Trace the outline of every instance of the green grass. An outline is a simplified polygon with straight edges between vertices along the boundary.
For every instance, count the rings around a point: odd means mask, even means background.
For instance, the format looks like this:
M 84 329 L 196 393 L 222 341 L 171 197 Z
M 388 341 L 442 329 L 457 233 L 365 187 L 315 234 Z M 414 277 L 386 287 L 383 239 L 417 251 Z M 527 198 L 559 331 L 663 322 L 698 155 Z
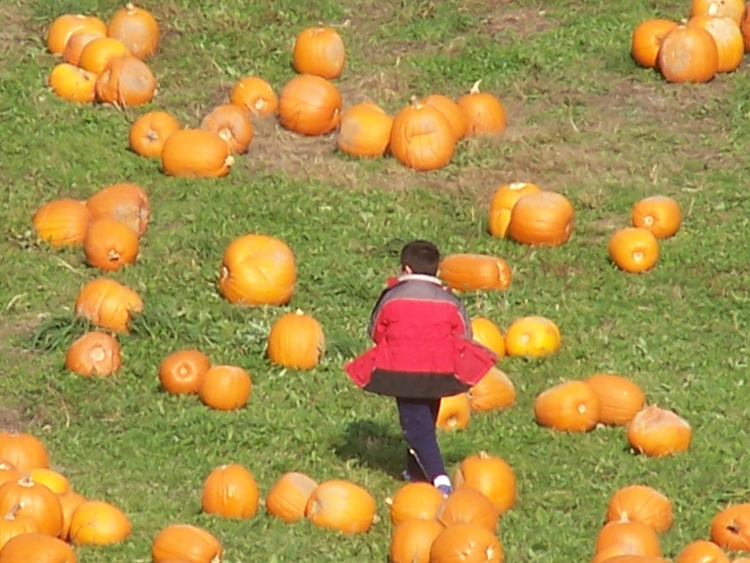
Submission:
M 150 62 L 160 82 L 157 99 L 142 109 L 71 105 L 57 99 L 44 85 L 55 59 L 44 50 L 45 27 L 61 12 L 89 12 L 108 20 L 119 4 L 112 0 L 21 0 L 0 10 L 6 21 L 0 53 L 0 222 L 4 235 L 0 241 L 0 402 L 8 412 L 8 425 L 39 435 L 49 449 L 53 463 L 83 495 L 113 502 L 133 519 L 132 537 L 114 546 L 76 549 L 82 563 L 148 561 L 151 540 L 164 525 L 181 521 L 204 526 L 223 541 L 227 561 L 386 561 L 391 526 L 383 499 L 398 489 L 403 449 L 393 405 L 386 399 L 361 393 L 343 374 L 342 363 L 368 346 L 365 330 L 368 314 L 386 276 L 395 272 L 400 245 L 416 236 L 435 240 L 444 252 L 486 252 L 505 257 L 515 274 L 509 291 L 463 295 L 470 314 L 488 316 L 505 330 L 514 318 L 535 313 L 555 320 L 564 336 L 561 352 L 543 360 L 503 359 L 500 364 L 517 386 L 518 403 L 507 411 L 474 416 L 467 430 L 439 437 L 451 472 L 465 456 L 484 449 L 509 461 L 519 481 L 518 501 L 497 529 L 509 563 L 589 561 L 610 494 L 623 485 L 642 482 L 663 491 L 674 503 L 675 525 L 660 540 L 665 555 L 672 558 L 692 539 L 707 537 L 711 517 L 726 504 L 750 499 L 750 455 L 747 448 L 747 367 L 750 308 L 747 234 L 750 205 L 744 193 L 748 167 L 748 64 L 703 86 L 669 86 L 655 73 L 636 68 L 628 56 L 630 31 L 644 17 L 686 17 L 686 3 L 546 1 L 542 16 L 537 2 L 497 3 L 490 0 L 380 3 L 369 0 L 291 2 L 152 2 L 163 31 L 162 49 Z M 127 131 L 134 117 L 150 109 L 168 109 L 190 126 L 224 99 L 238 77 L 257 72 L 279 89 L 292 75 L 291 48 L 296 32 L 319 21 L 339 25 L 350 56 L 340 83 L 353 98 L 372 97 L 394 112 L 415 95 L 437 91 L 457 96 L 481 77 L 484 90 L 496 93 L 508 107 L 509 129 L 499 140 L 464 140 L 451 164 L 437 172 L 415 174 L 390 159 L 361 163 L 334 152 L 334 138 L 301 139 L 265 125 L 227 178 L 203 181 L 167 178 L 157 164 L 127 151 Z M 63 371 L 64 350 L 84 327 L 72 320 L 72 307 L 81 285 L 100 274 L 86 266 L 80 249 L 54 250 L 35 241 L 30 218 L 41 203 L 60 196 L 86 198 L 101 187 L 121 180 L 141 184 L 152 199 L 153 217 L 136 265 L 111 275 L 141 293 L 147 308 L 132 334 L 120 337 L 124 369 L 110 380 L 87 380 Z M 284 471 L 301 470 L 320 480 L 344 477 L 364 486 L 376 497 L 381 521 L 367 534 L 348 538 L 305 523 L 286 525 L 262 514 L 246 521 L 228 521 L 200 514 L 201 483 L 215 466 L 240 462 L 253 472 L 264 493 Z M 688 453 L 660 460 L 632 454 L 621 427 L 571 436 L 537 427 L 531 407 L 537 393 L 562 380 L 585 377 L 601 370 L 628 375 L 645 389 L 649 402 L 676 410 L 691 423 L 695 437 Z M 250 232 L 283 238 L 296 253 L 299 279 L 292 302 L 285 308 L 237 308 L 219 297 L 216 281 L 223 248 L 235 237 Z M 567 194 L 576 209 L 576 231 L 566 246 L 533 250 L 486 234 L 487 201 L 496 185 L 520 179 Z M 216 363 L 238 364 L 250 371 L 255 387 L 247 408 L 229 414 L 209 410 L 196 399 L 161 393 L 155 372 L 161 358 L 182 347 L 199 347 Z M 625 275 L 606 261 L 606 242 L 614 228 L 627 225 L 632 203 L 655 192 L 671 195 L 683 205 L 684 225 L 674 238 L 662 242 L 658 266 L 645 275 Z M 263 354 L 270 325 L 281 313 L 301 307 L 324 326 L 330 352 L 318 367 L 304 373 L 271 366 Z

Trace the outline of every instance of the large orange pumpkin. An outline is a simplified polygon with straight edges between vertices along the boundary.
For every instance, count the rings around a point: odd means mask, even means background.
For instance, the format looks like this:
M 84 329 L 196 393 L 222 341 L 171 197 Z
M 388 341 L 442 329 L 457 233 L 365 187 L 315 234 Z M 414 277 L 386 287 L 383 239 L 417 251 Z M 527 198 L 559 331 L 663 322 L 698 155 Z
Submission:
M 139 252 L 139 241 L 137 233 L 127 225 L 117 220 L 107 217 L 91 222 L 84 240 L 84 251 L 87 263 L 91 266 L 107 271 L 116 271 L 124 266 L 135 262 Z
M 215 133 L 201 129 L 181 129 L 171 134 L 164 143 L 161 155 L 163 169 L 168 175 L 182 177 L 198 177 L 202 178 L 227 176 L 234 162 L 234 158 L 231 154 L 231 148 L 225 140 Z
M 283 88 L 279 96 L 279 119 L 282 126 L 294 132 L 310 136 L 322 135 L 331 132 L 339 123 L 342 104 L 342 97 L 337 87 L 329 81 L 319 76 L 308 74 L 301 74 L 291 79 Z
M 440 507 L 436 517 L 438 521 L 447 527 L 461 523 L 479 524 L 494 533 L 497 527 L 499 513 L 491 501 L 481 492 L 475 488 L 466 486 L 454 489 L 448 496 Z
M 64 198 L 51 201 L 43 205 L 38 209 L 33 217 L 32 222 L 39 238 L 56 247 L 68 245 L 75 245 L 83 243 L 90 222 L 90 214 L 84 201 Z
M 375 517 L 376 507 L 375 500 L 366 489 L 349 481 L 335 479 L 321 482 L 313 492 L 307 502 L 305 513 L 307 518 L 315 525 L 324 528 L 333 529 L 348 534 L 363 533 L 369 530 Z
M 678 230 L 681 223 L 682 215 L 680 207 L 676 200 L 666 196 L 656 195 L 639 200 L 634 206 L 631 213 L 631 219 L 634 227 L 643 228 L 648 229 L 656 238 L 666 238 L 675 234 Z
M 503 357 L 505 353 L 505 347 L 504 338 L 498 327 L 490 319 L 483 317 L 477 317 L 471 320 L 471 324 L 473 339 L 493 351 L 499 359 Z
M 673 522 L 673 512 L 670 500 L 660 492 L 650 487 L 642 485 L 628 485 L 617 490 L 610 499 L 607 510 L 607 521 L 629 522 L 634 521 L 640 522 L 649 526 L 658 533 L 664 532 L 670 528 Z
M 467 393 L 460 393 L 455 395 L 442 398 L 437 418 L 436 427 L 441 430 L 450 431 L 460 430 L 464 429 L 468 426 L 471 412 L 469 398 Z
M 662 41 L 665 36 L 679 24 L 675 21 L 663 19 L 648 19 L 640 23 L 634 30 L 631 39 L 631 54 L 635 61 L 641 66 L 647 68 L 654 68 L 657 62 L 659 49 Z
M 297 73 L 315 75 L 327 79 L 333 79 L 339 77 L 343 70 L 346 58 L 344 43 L 339 33 L 332 28 L 320 25 L 305 29 L 299 33 L 296 39 L 293 51 L 293 65 Z
M 106 278 L 99 278 L 86 283 L 79 293 L 75 303 L 75 314 L 80 317 L 87 318 L 96 325 L 117 332 L 128 332 L 130 319 L 143 311 L 143 302 L 136 292 L 113 280 Z
M 694 540 L 685 546 L 679 553 L 674 563 L 730 563 L 730 559 L 718 545 L 711 541 L 705 540 Z
M 493 290 L 493 289 L 504 290 L 508 288 L 511 282 L 512 275 L 511 270 L 506 261 L 498 257 L 481 254 L 471 254 L 461 253 L 447 256 L 440 261 L 438 275 L 451 289 L 462 291 Z
M 744 10 L 744 4 L 743 0 L 692 0 L 690 6 L 690 18 L 698 16 L 707 15 L 714 17 L 725 17 L 729 18 L 739 25 L 741 22 Z
M 505 238 L 511 219 L 512 209 L 520 198 L 529 194 L 540 192 L 540 188 L 534 184 L 522 182 L 516 182 L 503 185 L 496 189 L 491 200 L 490 204 L 488 226 L 490 234 L 495 237 L 501 238 Z
M 305 510 L 308 500 L 318 485 L 316 481 L 306 474 L 298 472 L 288 472 L 278 479 L 266 496 L 265 501 L 265 508 L 268 513 L 279 518 L 288 524 L 301 520 L 305 515 Z
M 81 376 L 92 376 L 105 377 L 116 373 L 121 366 L 121 360 L 120 347 L 116 339 L 106 333 L 95 331 L 85 333 L 68 348 L 65 359 L 65 368 Z
M 250 112 L 253 116 L 260 117 L 273 114 L 278 109 L 278 97 L 269 83 L 257 76 L 247 76 L 240 79 L 234 86 L 230 94 L 230 99 L 231 103 L 243 108 Z
M 12 538 L 21 534 L 28 533 L 35 533 L 39 532 L 39 528 L 35 519 L 30 516 L 18 515 L 21 505 L 16 505 L 7 512 L 0 520 L 0 552 L 2 551 L 2 547 Z
M 27 474 L 28 477 L 32 482 L 44 485 L 57 495 L 63 495 L 70 490 L 70 482 L 65 476 L 58 472 L 47 468 L 35 468 L 30 470 Z
M 252 389 L 252 381 L 248 372 L 239 366 L 219 365 L 210 368 L 205 374 L 198 393 L 201 400 L 204 404 L 214 409 L 226 411 L 239 409 L 245 406 L 251 395 Z
M 38 525 L 40 532 L 55 537 L 60 535 L 63 525 L 63 518 L 62 507 L 58 496 L 45 485 L 33 482 L 27 474 L 26 475 L 17 481 L 8 481 L 0 485 L 0 514 L 5 514 L 16 506 L 21 505 L 16 514 L 23 516 L 29 516 L 35 520 Z
M 397 490 L 393 497 L 386 498 L 385 503 L 390 509 L 390 518 L 392 523 L 397 526 L 403 522 L 413 519 L 431 520 L 435 518 L 445 498 L 441 492 L 429 482 L 412 482 L 404 485 Z
M 460 141 L 465 135 L 467 131 L 467 122 L 466 117 L 461 109 L 455 101 L 445 95 L 439 94 L 432 94 L 422 99 L 420 103 L 433 106 L 441 112 L 448 120 L 454 133 L 456 141 Z
M 316 366 L 325 351 L 325 338 L 322 328 L 316 319 L 298 310 L 294 313 L 289 313 L 276 320 L 272 326 L 268 338 L 268 356 L 271 362 L 285 367 L 306 370 Z
M 628 378 L 613 374 L 600 373 L 592 375 L 585 380 L 592 388 L 599 398 L 600 402 L 600 422 L 609 425 L 626 425 L 636 413 L 642 409 L 645 403 L 645 394 L 637 384 Z
M 158 48 L 160 33 L 158 23 L 152 13 L 129 2 L 125 6 L 116 11 L 109 22 L 107 35 L 121 41 L 134 56 L 143 59 L 154 53 Z
M 259 492 L 256 480 L 251 472 L 241 464 L 227 464 L 215 468 L 204 481 L 202 495 L 202 508 L 203 512 L 220 516 L 226 518 L 251 518 L 256 514 L 259 503 Z
M 78 14 L 65 14 L 58 17 L 53 21 L 48 30 L 46 43 L 49 51 L 53 54 L 62 54 L 70 38 L 76 32 L 95 33 L 102 37 L 107 35 L 107 25 L 101 20 L 95 16 Z
M 389 550 L 389 563 L 430 563 L 430 550 L 436 537 L 445 527 L 437 520 L 409 519 L 398 524 L 392 532 Z
M 246 152 L 251 143 L 254 133 L 253 126 L 247 111 L 239 106 L 234 104 L 224 104 L 216 107 L 203 118 L 200 125 L 201 128 L 217 134 L 227 142 L 234 153 L 242 153 Z
M 702 28 L 709 32 L 716 43 L 718 51 L 718 67 L 717 72 L 731 72 L 737 69 L 742 61 L 744 54 L 744 43 L 742 35 L 736 21 L 727 17 L 713 16 L 707 14 L 693 17 L 688 22 L 688 26 Z
M 515 502 L 517 485 L 515 475 L 510 465 L 502 458 L 481 451 L 477 454 L 467 457 L 462 461 L 453 478 L 453 483 L 457 489 L 466 486 L 476 489 L 489 499 L 499 514 L 503 514 L 512 508 Z
M 555 323 L 549 319 L 539 316 L 529 316 L 514 320 L 506 331 L 505 338 L 505 348 L 507 356 L 521 356 L 540 357 L 557 352 L 561 345 L 561 337 L 559 329 Z
M 499 539 L 495 534 L 482 525 L 470 523 L 458 523 L 443 529 L 434 540 L 430 549 L 429 563 L 504 563 L 504 553 Z
M 600 408 L 599 398 L 591 387 L 583 381 L 570 380 L 556 385 L 539 394 L 534 403 L 534 412 L 537 422 L 541 425 L 563 431 L 578 432 L 583 432 L 593 429 L 599 420 Z
M 220 271 L 219 288 L 222 295 L 232 303 L 255 306 L 260 305 L 283 305 L 289 302 L 293 294 L 296 281 L 296 268 L 294 255 L 289 247 L 278 238 L 259 234 L 248 234 L 235 239 L 225 248 Z
M 223 549 L 218 539 L 203 528 L 188 524 L 171 524 L 162 529 L 153 540 L 151 551 L 153 563 L 166 563 L 170 560 L 183 560 L 188 563 L 221 563 L 223 555 Z
M 348 107 L 341 115 L 340 126 L 337 138 L 337 145 L 338 149 L 352 156 L 363 157 L 379 157 L 385 153 L 389 144 L 393 122 L 393 118 L 375 103 L 365 102 Z
M 211 367 L 209 358 L 200 351 L 192 349 L 185 349 L 173 353 L 163 359 L 159 366 L 158 375 L 162 387 L 167 391 L 174 394 L 198 394 L 206 373 Z
M 640 522 L 609 522 L 602 527 L 597 536 L 595 550 L 597 553 L 611 546 L 616 545 L 629 546 L 634 553 L 639 555 L 654 556 L 660 556 L 661 552 L 658 537 L 653 529 L 646 525 Z
M 97 75 L 101 74 L 113 59 L 121 56 L 130 54 L 126 46 L 118 40 L 111 37 L 99 37 L 86 44 L 81 52 L 78 64 L 81 68 Z
M 507 408 L 513 405 L 516 399 L 516 391 L 512 382 L 504 372 L 494 367 L 492 367 L 478 383 L 471 387 L 467 393 L 470 403 L 471 410 L 482 411 L 488 411 Z
M 637 413 L 627 425 L 627 440 L 636 451 L 651 456 L 666 456 L 685 451 L 689 448 L 692 437 L 692 430 L 688 422 L 672 411 L 652 405 L 646 407 Z
M 677 83 L 692 82 L 701 83 L 710 81 L 718 71 L 719 65 L 719 52 L 716 42 L 711 34 L 704 29 L 698 27 L 683 25 L 679 25 L 667 34 L 662 41 L 658 58 L 658 67 L 665 79 L 670 82 Z
M 44 533 L 24 533 L 9 539 L 0 552 L 0 563 L 78 563 L 77 557 L 71 546 L 60 539 Z
M 146 232 L 150 220 L 151 208 L 147 194 L 140 186 L 130 183 L 117 183 L 106 186 L 95 193 L 85 201 L 93 222 L 106 217 L 116 220 L 128 226 L 140 237 Z
M 530 245 L 537 245 L 558 246 L 568 241 L 573 231 L 574 217 L 574 210 L 568 199 L 563 195 L 555 192 L 545 191 L 539 191 L 524 195 L 518 199 L 512 208 L 508 230 L 508 235 L 517 242 Z
M 107 502 L 95 500 L 87 500 L 80 504 L 73 514 L 70 523 L 68 535 L 71 542 L 78 545 L 107 545 L 121 542 L 129 536 L 132 531 L 132 525 L 130 519 L 117 507 Z
M 155 95 L 157 84 L 156 78 L 147 64 L 135 56 L 128 54 L 113 58 L 105 67 L 96 82 L 96 97 L 99 102 L 113 104 L 120 106 L 138 106 L 150 102 Z
M 62 63 L 55 66 L 50 73 L 48 80 L 48 84 L 57 96 L 67 101 L 86 103 L 94 101 L 95 97 L 95 87 L 97 78 L 96 74 L 67 63 Z
M 451 124 L 441 111 L 431 105 L 425 104 L 413 99 L 411 104 L 399 111 L 392 123 L 390 141 L 390 150 L 394 157 L 402 164 L 416 170 L 424 171 L 438 169 L 448 164 L 454 154 L 456 139 Z
M 639 273 L 647 271 L 655 265 L 659 257 L 659 244 L 655 236 L 648 229 L 633 227 L 618 229 L 611 237 L 608 243 L 608 254 L 613 263 L 625 272 L 634 273 Z
M 129 132 L 129 143 L 132 150 L 142 156 L 150 158 L 161 158 L 163 147 L 166 141 L 172 134 L 180 129 L 180 125 L 176 118 L 164 111 L 154 111 L 143 114 L 134 121 Z
M 0 459 L 8 463 L 12 464 L 14 470 L 21 473 L 25 473 L 34 468 L 49 468 L 49 457 L 46 447 L 40 439 L 29 433 L 7 432 L 0 432 Z
M 742 503 L 729 506 L 717 513 L 711 521 L 710 532 L 711 540 L 721 547 L 730 551 L 750 551 L 750 503 Z
M 472 87 L 469 92 L 460 97 L 457 103 L 466 118 L 467 130 L 467 135 L 490 134 L 501 134 L 506 130 L 507 120 L 505 110 L 501 102 L 495 95 L 485 92 L 480 92 L 479 85 L 482 80 L 478 80 Z

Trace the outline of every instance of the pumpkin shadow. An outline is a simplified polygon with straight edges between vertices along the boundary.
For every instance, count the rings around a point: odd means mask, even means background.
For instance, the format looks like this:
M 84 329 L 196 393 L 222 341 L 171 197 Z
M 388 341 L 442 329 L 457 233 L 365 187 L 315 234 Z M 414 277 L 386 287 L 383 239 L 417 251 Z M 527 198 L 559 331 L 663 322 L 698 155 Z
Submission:
M 406 445 L 401 434 L 394 431 L 383 424 L 370 420 L 357 420 L 347 426 L 338 442 L 334 444 L 333 451 L 343 462 L 350 462 L 355 461 L 358 465 L 383 472 L 394 478 L 399 479 L 406 466 Z

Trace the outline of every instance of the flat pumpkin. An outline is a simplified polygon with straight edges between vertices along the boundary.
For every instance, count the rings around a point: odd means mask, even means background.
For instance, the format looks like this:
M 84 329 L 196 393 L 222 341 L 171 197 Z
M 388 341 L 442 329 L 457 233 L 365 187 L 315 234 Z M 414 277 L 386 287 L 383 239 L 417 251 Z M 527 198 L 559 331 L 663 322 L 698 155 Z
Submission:
M 502 546 L 498 537 L 484 526 L 472 523 L 457 523 L 442 530 L 434 540 L 430 549 L 429 563 L 454 563 L 458 562 L 471 563 L 504 563 L 504 554 Z
M 436 537 L 445 527 L 437 520 L 410 519 L 402 522 L 395 527 L 391 535 L 389 550 L 389 563 L 430 563 L 430 550 Z
M 108 545 L 118 543 L 126 539 L 132 533 L 132 524 L 127 515 L 117 507 L 108 502 L 97 500 L 86 500 L 79 505 L 72 515 L 68 533 L 69 540 L 76 545 Z
M 709 32 L 715 41 L 718 49 L 718 65 L 717 72 L 731 72 L 737 69 L 741 63 L 744 56 L 744 40 L 736 21 L 728 17 L 714 16 L 706 14 L 693 17 L 688 21 L 688 26 L 702 28 Z
M 81 53 L 86 45 L 95 39 L 101 37 L 105 37 L 104 34 L 97 32 L 75 32 L 70 37 L 63 52 L 63 61 L 70 64 L 77 66 L 79 65 Z
M 288 472 L 281 476 L 274 484 L 265 497 L 265 506 L 267 513 L 280 519 L 287 523 L 297 522 L 305 517 L 305 510 L 308 500 L 319 484 L 312 477 L 300 472 Z
M 136 233 L 139 237 L 145 234 L 151 217 L 151 205 L 147 194 L 140 186 L 130 183 L 117 183 L 103 187 L 86 200 L 86 205 L 90 213 L 92 222 L 104 218 L 111 218 L 124 224 Z
M 498 359 L 502 358 L 505 354 L 505 345 L 504 338 L 499 328 L 489 319 L 485 317 L 477 317 L 471 320 L 471 324 L 473 339 L 494 352 Z
M 682 213 L 679 205 L 677 201 L 671 197 L 660 195 L 654 195 L 640 200 L 634 205 L 631 214 L 631 219 L 634 227 L 647 229 L 657 238 L 667 238 L 672 236 L 679 230 L 682 219 Z
M 143 302 L 138 294 L 129 288 L 113 280 L 106 278 L 98 278 L 86 283 L 79 292 L 75 304 L 75 316 L 86 318 L 96 325 L 117 332 L 129 332 L 129 323 L 133 317 L 143 311 Z
M 106 377 L 116 373 L 121 368 L 121 356 L 120 347 L 116 339 L 106 333 L 95 331 L 86 333 L 73 342 L 66 353 L 65 362 L 65 368 L 79 375 L 87 377 L 93 376 Z
M 738 26 L 741 22 L 744 11 L 744 4 L 743 0 L 692 0 L 690 6 L 690 18 L 705 15 L 713 17 L 726 17 L 733 20 Z
M 686 451 L 689 447 L 692 439 L 692 429 L 687 421 L 672 411 L 652 405 L 644 408 L 635 415 L 627 425 L 627 438 L 632 448 L 638 452 L 651 456 L 667 456 Z
M 180 125 L 176 118 L 164 111 L 154 111 L 143 114 L 136 119 L 131 126 L 128 137 L 130 147 L 135 153 L 148 158 L 161 158 L 163 146 L 169 136 L 180 129 Z
M 67 101 L 85 103 L 94 102 L 96 95 L 95 90 L 97 75 L 93 73 L 68 63 L 62 63 L 55 66 L 50 73 L 48 80 L 48 84 L 57 96 Z
M 561 344 L 561 337 L 559 329 L 553 321 L 544 317 L 535 315 L 521 318 L 514 320 L 508 328 L 505 335 L 505 348 L 507 356 L 519 356 L 542 357 L 559 351 Z
M 706 540 L 694 540 L 685 546 L 679 553 L 674 563 L 730 563 L 730 559 L 720 547 L 716 543 Z
M 572 432 L 585 432 L 594 428 L 599 420 L 600 407 L 599 398 L 591 387 L 583 381 L 571 380 L 552 386 L 538 395 L 534 403 L 534 414 L 537 421 L 540 425 L 558 430 Z
M 173 353 L 164 358 L 159 366 L 158 375 L 161 386 L 167 391 L 174 394 L 198 394 L 205 375 L 211 366 L 209 358 L 199 350 L 191 349 L 184 349 Z
M 237 463 L 221 465 L 210 472 L 203 485 L 201 505 L 203 512 L 226 518 L 239 518 L 244 519 L 253 517 L 257 512 L 259 504 L 259 490 L 254 476 L 247 468 Z
M 79 66 L 83 69 L 98 75 L 102 73 L 111 61 L 116 58 L 125 55 L 130 55 L 130 53 L 125 45 L 117 39 L 110 37 L 99 37 L 86 44 L 86 46 L 82 49 L 79 60 Z
M 652 528 L 655 532 L 660 533 L 667 531 L 673 524 L 673 513 L 671 501 L 660 492 L 650 487 L 643 485 L 629 485 L 619 489 L 611 496 L 607 509 L 607 521 L 626 522 L 638 521 Z
M 481 493 L 491 502 L 498 514 L 502 515 L 513 507 L 516 499 L 517 484 L 515 475 L 510 465 L 502 458 L 480 451 L 479 453 L 465 458 L 456 471 L 453 478 L 454 485 L 458 489 L 465 486 L 473 488 Z
M 439 278 L 452 289 L 462 291 L 493 290 L 504 290 L 508 288 L 511 282 L 512 272 L 506 261 L 498 257 L 480 254 L 459 253 L 447 256 L 440 261 L 438 274 Z
M 164 143 L 161 154 L 162 166 L 165 173 L 171 176 L 206 178 L 222 177 L 228 174 L 234 161 L 229 144 L 217 134 L 203 129 L 181 129 L 171 134 Z
M 45 533 L 37 532 L 35 533 L 26 533 L 18 535 L 9 539 L 0 552 L 0 563 L 79 563 L 73 548 L 62 540 Z
M 218 539 L 205 529 L 189 524 L 170 524 L 161 530 L 153 540 L 151 550 L 152 559 L 153 563 L 166 563 L 170 560 L 183 560 L 189 563 L 221 563 L 223 556 L 223 548 Z
M 152 13 L 142 8 L 135 6 L 129 2 L 114 13 L 108 24 L 107 35 L 121 41 L 133 55 L 141 59 L 152 55 L 158 48 L 160 36 L 160 31 L 158 23 Z
M 90 221 L 90 213 L 84 201 L 67 198 L 61 198 L 45 203 L 35 213 L 32 219 L 32 224 L 39 238 L 47 242 L 54 247 L 71 246 L 83 243 Z
M 323 528 L 336 530 L 346 534 L 354 534 L 367 532 L 371 527 L 375 518 L 376 506 L 375 500 L 365 488 L 345 480 L 335 479 L 321 482 L 308 499 L 305 512 L 306 516 L 314 525 Z
M 721 547 L 730 551 L 750 551 L 750 503 L 741 503 L 739 504 L 731 505 L 721 510 L 713 517 L 710 527 L 710 534 L 711 540 Z
M 252 393 L 252 381 L 248 372 L 239 366 L 223 365 L 217 365 L 210 368 L 205 374 L 198 392 L 201 401 L 206 405 L 217 410 L 229 411 L 239 409 L 245 406 Z
M 613 545 L 622 545 L 630 547 L 633 552 L 639 555 L 650 556 L 661 556 L 661 549 L 658 538 L 655 531 L 647 525 L 640 522 L 609 522 L 602 527 L 598 534 L 596 539 L 595 550 L 597 553 Z
M 462 523 L 479 525 L 494 533 L 497 527 L 499 512 L 487 496 L 477 488 L 470 486 L 456 487 L 444 501 L 437 514 L 436 519 L 446 527 Z
M 49 468 L 49 456 L 46 448 L 43 442 L 38 438 L 32 434 L 20 432 L 8 432 L 0 432 L 0 458 L 6 462 L 12 464 L 11 477 L 18 473 L 25 473 L 34 468 Z
M 84 240 L 84 252 L 87 264 L 105 271 L 115 271 L 136 261 L 140 248 L 138 234 L 126 224 L 109 217 L 103 217 L 90 224 Z
M 431 94 L 422 99 L 420 103 L 433 106 L 441 112 L 447 119 L 450 124 L 454 134 L 456 142 L 460 141 L 466 134 L 468 127 L 466 117 L 457 103 L 452 99 L 442 94 Z
M 75 33 L 79 32 L 94 33 L 103 37 L 107 35 L 107 25 L 100 19 L 94 16 L 79 14 L 63 14 L 55 19 L 48 29 L 46 42 L 49 52 L 53 54 L 62 54 L 71 36 Z
M 397 526 L 403 522 L 415 519 L 428 520 L 434 520 L 445 499 L 442 493 L 429 482 L 410 482 L 400 487 L 393 496 L 385 499 L 385 504 L 389 507 L 391 523 Z
M 599 398 L 601 407 L 600 412 L 600 422 L 603 424 L 620 426 L 628 423 L 636 413 L 642 409 L 645 403 L 645 395 L 642 389 L 630 379 L 614 374 L 601 373 L 592 375 L 585 380 L 592 388 Z

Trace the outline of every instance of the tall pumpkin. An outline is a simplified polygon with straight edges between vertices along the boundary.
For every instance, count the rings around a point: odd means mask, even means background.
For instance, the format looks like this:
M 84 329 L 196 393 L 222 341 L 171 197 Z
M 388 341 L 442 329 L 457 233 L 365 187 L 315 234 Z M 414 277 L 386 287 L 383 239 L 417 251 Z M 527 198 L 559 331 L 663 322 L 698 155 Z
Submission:
M 634 30 L 631 39 L 631 54 L 634 60 L 641 66 L 647 68 L 654 68 L 657 62 L 659 49 L 662 41 L 665 36 L 679 24 L 675 21 L 663 19 L 648 19 L 640 23 Z
M 718 51 L 718 65 L 717 72 L 732 72 L 738 68 L 744 58 L 744 43 L 742 35 L 736 21 L 728 17 L 712 16 L 707 14 L 693 17 L 688 21 L 688 27 L 698 27 L 704 29 L 710 33 L 716 43 Z
M 8 481 L 0 485 L 0 514 L 5 514 L 16 506 L 21 505 L 16 514 L 23 516 L 29 516 L 37 522 L 40 532 L 55 537 L 59 536 L 63 527 L 63 518 L 62 507 L 58 496 L 46 486 L 32 481 L 27 475 L 16 481 Z
M 468 426 L 471 414 L 470 403 L 469 398 L 467 393 L 460 393 L 455 395 L 442 398 L 436 423 L 436 427 L 441 430 L 449 431 L 462 430 Z
M 493 290 L 504 290 L 508 288 L 511 282 L 512 272 L 506 261 L 498 257 L 481 254 L 458 253 L 447 256 L 440 261 L 438 275 L 451 289 L 462 291 Z
M 230 95 L 230 99 L 231 103 L 247 110 L 255 117 L 263 117 L 275 113 L 278 108 L 278 97 L 270 84 L 262 78 L 255 76 L 247 76 L 242 78 L 234 85 Z
M 455 472 L 453 480 L 457 489 L 465 486 L 473 488 L 480 492 L 490 500 L 498 514 L 504 514 L 515 504 L 517 487 L 515 475 L 510 465 L 502 458 L 480 451 L 479 453 L 465 458 Z
M 143 59 L 155 53 L 158 48 L 160 36 L 160 31 L 158 23 L 152 13 L 147 10 L 135 6 L 129 2 L 124 6 L 116 11 L 109 22 L 107 34 L 121 41 L 134 56 Z
M 436 517 L 438 521 L 447 527 L 461 523 L 479 524 L 494 533 L 497 527 L 499 512 L 489 498 L 476 488 L 467 486 L 456 488 L 450 493 L 441 506 Z
M 46 42 L 49 52 L 53 54 L 62 54 L 66 46 L 68 41 L 73 34 L 78 32 L 95 33 L 101 36 L 107 36 L 107 25 L 100 19 L 94 16 L 79 14 L 63 14 L 55 19 L 48 29 Z
M 307 28 L 300 32 L 296 39 L 293 51 L 293 65 L 297 73 L 315 75 L 327 79 L 333 79 L 339 77 L 343 70 L 346 59 L 346 53 L 343 40 L 338 32 L 334 29 L 326 26 L 319 25 L 314 27 Z
M 157 80 L 149 66 L 137 57 L 128 54 L 113 58 L 102 71 L 96 82 L 96 97 L 99 102 L 132 107 L 142 105 L 151 101 L 156 93 Z
M 489 319 L 485 317 L 477 317 L 471 320 L 471 326 L 474 340 L 493 351 L 499 359 L 503 357 L 505 353 L 505 347 L 504 338 L 498 327 Z
M 243 466 L 235 463 L 223 465 L 216 468 L 210 473 L 204 482 L 202 494 L 202 508 L 203 512 L 220 516 L 226 518 L 251 518 L 256 514 L 259 503 L 259 492 L 256 480 L 251 472 Z
M 396 526 L 392 533 L 389 549 L 389 563 L 430 563 L 430 550 L 436 537 L 445 527 L 437 520 L 410 519 L 402 522 Z
M 472 87 L 469 92 L 460 97 L 457 103 L 466 118 L 467 130 L 467 135 L 488 134 L 492 135 L 501 134 L 505 131 L 507 124 L 506 112 L 502 103 L 495 95 L 485 92 L 481 92 L 479 88 L 481 78 Z
M 719 65 L 719 51 L 713 36 L 705 29 L 683 25 L 679 25 L 667 34 L 661 42 L 658 59 L 658 67 L 665 79 L 670 82 L 677 83 L 692 82 L 701 83 L 710 81 L 718 71 Z
M 276 320 L 272 326 L 268 338 L 268 356 L 271 362 L 285 367 L 305 370 L 310 369 L 316 365 L 325 351 L 325 339 L 322 328 L 316 319 L 298 310 L 294 313 L 289 313 Z
M 232 151 L 236 153 L 245 153 L 253 140 L 254 130 L 249 114 L 244 108 L 234 104 L 223 104 L 216 107 L 204 117 L 200 124 L 200 128 L 217 134 L 228 143 Z
M 245 406 L 252 393 L 252 381 L 248 372 L 239 366 L 222 365 L 213 366 L 205 373 L 198 392 L 200 399 L 205 405 L 218 410 L 228 411 L 239 409 Z
M 390 151 L 399 162 L 408 167 L 421 171 L 426 171 L 441 168 L 450 161 L 454 153 L 456 141 L 455 134 L 448 119 L 434 106 L 422 103 L 413 98 L 411 104 L 400 111 L 394 119 L 391 130 L 390 145 Z

